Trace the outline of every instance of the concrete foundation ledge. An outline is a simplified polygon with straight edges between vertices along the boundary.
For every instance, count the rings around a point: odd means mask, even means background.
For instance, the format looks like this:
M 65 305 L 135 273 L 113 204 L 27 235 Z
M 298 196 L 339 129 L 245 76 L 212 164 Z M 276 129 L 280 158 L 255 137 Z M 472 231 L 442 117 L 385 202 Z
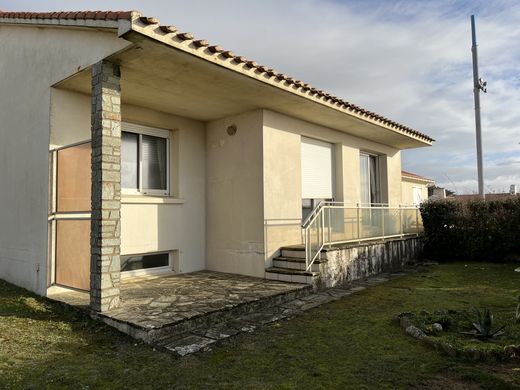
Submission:
M 325 248 L 322 252 L 321 258 L 327 261 L 320 264 L 320 271 L 313 284 L 318 289 L 323 289 L 341 285 L 347 282 L 362 279 L 385 272 L 397 272 L 402 270 L 405 265 L 415 263 L 421 258 L 423 251 L 423 238 L 415 236 L 402 238 L 355 243 L 343 244 Z

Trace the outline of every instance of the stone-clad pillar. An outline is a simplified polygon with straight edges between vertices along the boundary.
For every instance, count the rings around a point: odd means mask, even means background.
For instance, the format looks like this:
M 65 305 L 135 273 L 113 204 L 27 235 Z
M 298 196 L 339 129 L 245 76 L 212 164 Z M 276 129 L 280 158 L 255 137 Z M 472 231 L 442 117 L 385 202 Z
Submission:
M 101 61 L 92 66 L 92 109 L 91 114 L 92 162 L 91 259 L 90 288 L 90 308 L 99 312 L 107 311 L 120 305 L 120 220 L 121 178 L 121 109 L 120 74 L 119 66 L 106 61 Z

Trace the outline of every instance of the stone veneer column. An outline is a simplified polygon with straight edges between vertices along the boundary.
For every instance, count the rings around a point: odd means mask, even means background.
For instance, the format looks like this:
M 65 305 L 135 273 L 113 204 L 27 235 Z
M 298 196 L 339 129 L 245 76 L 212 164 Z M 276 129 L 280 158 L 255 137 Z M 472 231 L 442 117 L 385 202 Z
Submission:
M 91 259 L 90 286 L 90 308 L 96 311 L 103 312 L 119 306 L 120 300 L 120 218 L 121 182 L 121 110 L 120 71 L 119 66 L 106 61 L 101 61 L 92 66 L 92 109 L 91 114 L 92 162 Z

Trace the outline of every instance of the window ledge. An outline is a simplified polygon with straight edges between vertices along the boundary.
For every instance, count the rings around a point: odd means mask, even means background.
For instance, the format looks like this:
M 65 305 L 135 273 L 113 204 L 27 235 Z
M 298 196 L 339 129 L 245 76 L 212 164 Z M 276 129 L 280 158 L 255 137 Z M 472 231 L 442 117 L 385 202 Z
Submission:
M 135 195 L 123 195 L 121 199 L 121 204 L 182 204 L 186 203 L 184 199 L 164 196 L 157 196 Z

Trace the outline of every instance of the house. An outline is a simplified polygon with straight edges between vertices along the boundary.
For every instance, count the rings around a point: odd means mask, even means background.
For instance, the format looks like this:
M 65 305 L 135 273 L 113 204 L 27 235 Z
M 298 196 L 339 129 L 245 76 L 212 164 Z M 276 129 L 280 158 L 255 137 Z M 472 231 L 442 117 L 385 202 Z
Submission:
M 446 198 L 450 192 L 450 191 L 443 187 L 440 187 L 436 185 L 433 185 L 428 187 L 428 199 L 431 200 L 439 200 L 446 199 Z
M 428 200 L 429 196 L 428 188 L 434 186 L 435 182 L 431 179 L 412 173 L 403 170 L 401 173 L 402 181 L 402 205 L 418 205 L 427 200 Z
M 187 273 L 202 269 L 253 276 L 278 278 L 275 261 L 283 247 L 304 245 L 304 270 L 283 275 L 304 282 L 325 244 L 390 236 L 416 235 L 420 230 L 416 209 L 402 210 L 401 150 L 431 146 L 432 138 L 225 49 L 136 12 L 0 12 L 0 176 L 1 182 L 0 277 L 44 296 L 60 286 L 89 292 L 92 310 L 103 312 L 119 306 L 120 280 L 141 275 Z

